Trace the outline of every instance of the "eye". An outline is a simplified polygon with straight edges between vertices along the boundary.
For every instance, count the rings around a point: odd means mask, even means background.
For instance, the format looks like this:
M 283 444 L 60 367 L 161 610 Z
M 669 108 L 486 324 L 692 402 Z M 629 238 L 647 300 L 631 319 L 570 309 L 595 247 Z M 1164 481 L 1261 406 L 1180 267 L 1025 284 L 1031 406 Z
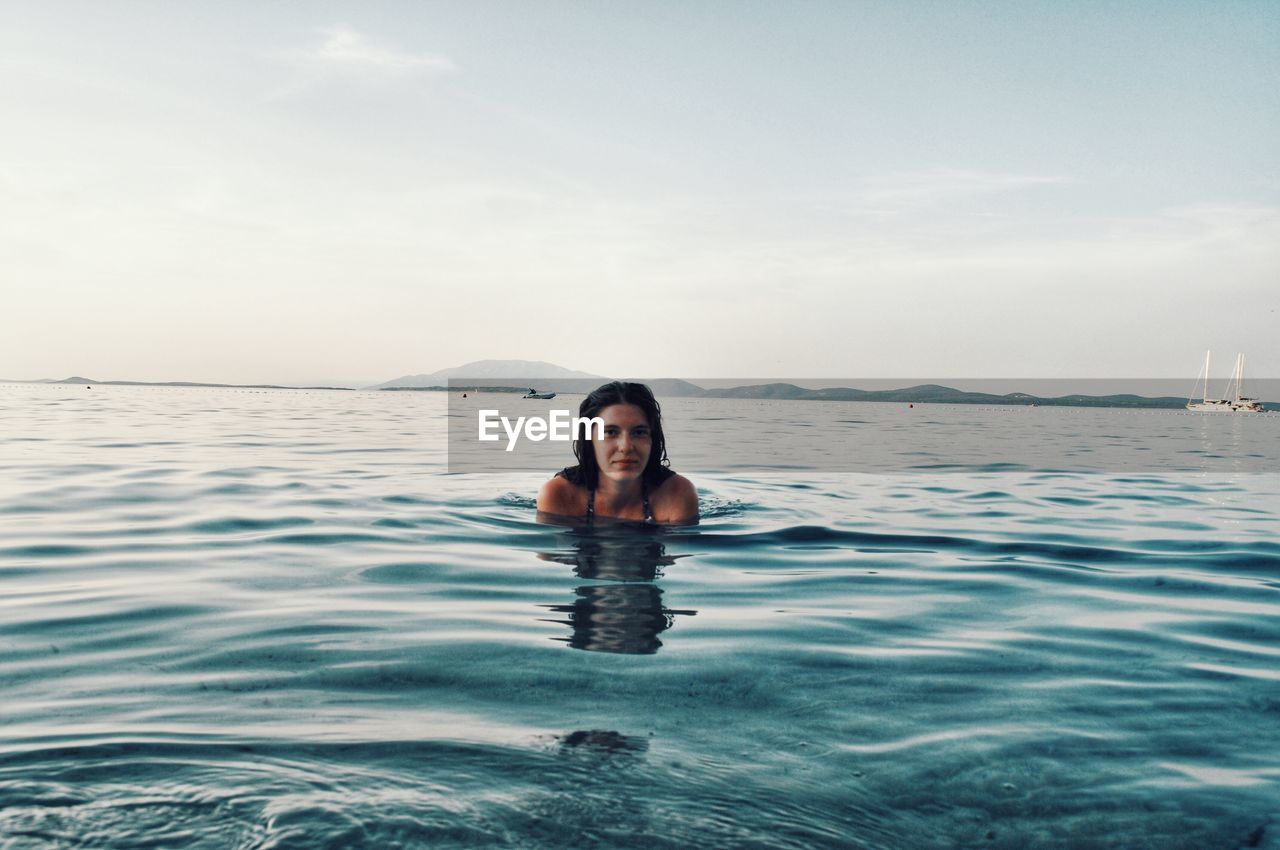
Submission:
M 633 436 L 645 438 L 649 437 L 650 433 L 648 428 L 643 426 L 633 429 Z
M 620 434 L 620 429 L 616 426 L 609 425 L 605 427 L 604 432 L 605 436 L 610 436 L 615 437 Z

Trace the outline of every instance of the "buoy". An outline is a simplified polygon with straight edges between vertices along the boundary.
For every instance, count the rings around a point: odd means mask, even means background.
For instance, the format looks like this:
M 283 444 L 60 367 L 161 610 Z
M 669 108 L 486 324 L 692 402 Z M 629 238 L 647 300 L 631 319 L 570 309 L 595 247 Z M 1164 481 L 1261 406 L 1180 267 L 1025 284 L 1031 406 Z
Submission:
M 914 406 L 913 404 L 909 403 L 909 408 L 913 408 Z

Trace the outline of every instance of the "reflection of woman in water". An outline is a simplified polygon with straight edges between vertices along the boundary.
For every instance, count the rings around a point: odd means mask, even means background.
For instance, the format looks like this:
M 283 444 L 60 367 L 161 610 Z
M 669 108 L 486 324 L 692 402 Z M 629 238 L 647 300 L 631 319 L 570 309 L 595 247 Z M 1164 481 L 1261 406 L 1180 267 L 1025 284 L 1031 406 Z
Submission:
M 538 558 L 574 566 L 574 574 L 583 579 L 606 581 L 577 587 L 572 605 L 542 605 L 566 618 L 552 621 L 569 626 L 573 632 L 570 637 L 552 639 L 567 642 L 572 648 L 602 652 L 637 654 L 653 654 L 663 645 L 659 635 L 673 626 L 676 616 L 693 616 L 696 610 L 665 608 L 662 589 L 652 582 L 661 575 L 662 567 L 673 565 L 680 556 L 667 555 L 657 529 L 646 533 L 642 530 L 617 527 L 612 529 L 595 528 L 571 533 L 572 551 L 540 553 Z
M 542 486 L 536 502 L 539 513 L 592 519 L 596 516 L 674 524 L 694 523 L 698 518 L 697 491 L 687 479 L 669 470 L 659 406 L 648 387 L 640 383 L 612 382 L 596 389 L 580 403 L 579 417 L 600 417 L 604 422 L 604 439 L 594 441 L 595 429 L 588 429 L 585 439 L 574 440 L 573 448 L 579 464 L 564 469 Z
M 655 585 L 646 583 L 592 584 L 576 588 L 576 600 L 570 605 L 545 605 L 552 611 L 566 615 L 569 619 L 553 621 L 571 626 L 572 634 L 569 638 L 552 638 L 577 649 L 625 654 L 654 654 L 663 645 L 658 635 L 672 626 L 676 615 L 695 615 L 697 611 L 668 609 L 663 606 L 663 591 Z
M 538 553 L 541 560 L 557 562 L 571 566 L 575 575 L 582 579 L 620 581 L 653 581 L 661 576 L 661 568 L 675 564 L 680 556 L 666 555 L 663 543 L 655 539 L 629 539 L 620 536 L 616 539 L 605 538 L 600 530 L 591 537 L 573 541 L 573 552 Z

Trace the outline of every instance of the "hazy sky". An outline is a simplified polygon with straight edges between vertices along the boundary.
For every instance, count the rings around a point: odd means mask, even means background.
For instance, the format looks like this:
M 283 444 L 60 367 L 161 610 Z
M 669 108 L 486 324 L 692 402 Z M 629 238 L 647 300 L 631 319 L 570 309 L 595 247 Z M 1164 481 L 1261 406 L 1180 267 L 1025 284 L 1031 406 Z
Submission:
M 0 38 L 0 377 L 367 383 L 487 358 L 535 358 L 594 373 L 687 376 L 1193 376 L 1209 347 L 1221 373 L 1242 349 L 1255 376 L 1280 376 L 1280 3 L 996 3 L 954 2 L 70 3 L 5 3 Z

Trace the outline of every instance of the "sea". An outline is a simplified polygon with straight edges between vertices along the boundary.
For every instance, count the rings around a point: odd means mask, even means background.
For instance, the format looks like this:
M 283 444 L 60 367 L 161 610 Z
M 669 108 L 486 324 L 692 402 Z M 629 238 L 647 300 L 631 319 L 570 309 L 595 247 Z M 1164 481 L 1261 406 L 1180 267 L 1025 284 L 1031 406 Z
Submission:
M 785 441 L 835 455 L 853 433 L 882 434 L 890 417 L 921 416 L 939 445 L 987 446 L 974 461 L 903 458 L 864 472 L 856 462 L 793 464 L 756 425 L 777 402 L 673 400 L 668 455 L 700 490 L 702 523 L 688 528 L 538 522 L 533 495 L 552 471 L 462 472 L 450 469 L 446 394 L 0 383 L 0 848 L 903 848 L 1135 848 L 1205 850 L 1280 846 L 1280 414 L 1239 417 L 1173 411 L 1089 410 L 1090 429 L 1070 427 L 1073 410 L 797 401 L 785 410 Z M 1213 447 L 1146 464 L 1085 469 L 1071 461 L 1105 435 L 1117 445 L 1157 448 L 1190 426 Z M 1014 452 L 1036 433 L 1040 461 L 992 465 L 992 446 Z

